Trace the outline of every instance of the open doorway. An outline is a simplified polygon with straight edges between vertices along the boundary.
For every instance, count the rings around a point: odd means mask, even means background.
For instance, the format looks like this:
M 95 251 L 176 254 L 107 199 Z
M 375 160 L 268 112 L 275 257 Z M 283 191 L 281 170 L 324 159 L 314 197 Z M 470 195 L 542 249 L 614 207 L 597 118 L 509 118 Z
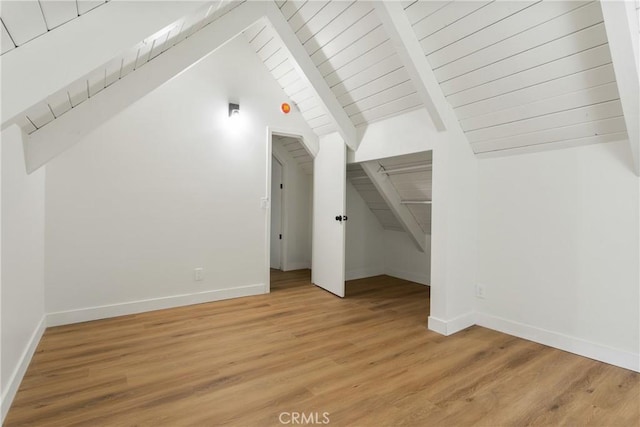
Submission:
M 291 286 L 295 283 L 309 283 L 311 270 L 313 181 L 313 158 L 305 146 L 302 139 L 298 136 L 282 134 L 274 132 L 271 137 L 270 181 L 269 260 L 269 290 L 272 291 Z

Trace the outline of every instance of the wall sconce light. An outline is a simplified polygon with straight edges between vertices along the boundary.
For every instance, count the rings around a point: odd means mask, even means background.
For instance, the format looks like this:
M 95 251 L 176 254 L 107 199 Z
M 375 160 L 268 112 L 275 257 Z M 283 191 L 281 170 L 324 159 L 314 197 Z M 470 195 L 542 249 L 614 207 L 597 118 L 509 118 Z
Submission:
M 229 103 L 228 106 L 229 117 L 234 117 L 239 116 L 240 113 L 239 104 L 231 103 Z

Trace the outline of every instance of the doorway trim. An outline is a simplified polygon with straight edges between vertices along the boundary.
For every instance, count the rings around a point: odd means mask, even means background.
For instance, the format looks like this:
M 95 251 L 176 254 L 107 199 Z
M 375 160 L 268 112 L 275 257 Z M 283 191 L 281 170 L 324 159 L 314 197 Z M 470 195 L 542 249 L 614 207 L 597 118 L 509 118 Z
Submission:
M 307 140 L 299 133 L 295 131 L 267 126 L 266 130 L 267 148 L 265 163 L 266 163 L 266 174 L 265 197 L 262 198 L 262 206 L 265 211 L 265 255 L 264 282 L 265 293 L 270 293 L 271 288 L 270 283 L 270 250 L 271 228 L 271 203 L 272 197 L 271 193 L 272 175 L 271 164 L 273 156 L 283 165 L 283 182 L 287 182 L 289 172 L 285 162 L 273 149 L 273 142 L 272 138 L 274 134 L 287 137 L 298 139 L 302 145 L 315 161 L 316 152 L 312 150 Z M 283 237 L 281 245 L 281 267 L 283 271 L 287 268 L 286 251 L 288 247 L 288 233 L 284 232 L 287 228 L 289 219 L 287 211 L 288 197 L 288 186 L 285 184 L 282 194 L 282 223 Z M 311 211 L 311 224 L 313 224 L 313 208 Z
M 288 212 L 287 205 L 288 201 L 287 194 L 287 186 L 283 186 L 281 193 L 280 205 L 280 230 L 283 237 L 280 240 L 280 269 L 285 272 L 287 268 L 287 259 L 286 255 L 287 245 L 287 233 L 285 231 L 288 227 Z M 281 179 L 283 183 L 287 182 L 288 174 L 288 168 L 285 162 L 277 152 L 272 151 L 272 159 L 275 159 L 281 166 L 282 174 Z M 271 227 L 272 220 L 273 204 L 269 204 L 270 225 Z M 270 240 L 269 251 L 271 251 L 271 229 L 269 235 Z M 273 194 L 270 194 L 269 196 L 271 203 L 273 200 Z M 269 265 L 271 269 L 271 257 L 269 257 Z M 273 177 L 273 171 L 271 171 L 271 177 Z

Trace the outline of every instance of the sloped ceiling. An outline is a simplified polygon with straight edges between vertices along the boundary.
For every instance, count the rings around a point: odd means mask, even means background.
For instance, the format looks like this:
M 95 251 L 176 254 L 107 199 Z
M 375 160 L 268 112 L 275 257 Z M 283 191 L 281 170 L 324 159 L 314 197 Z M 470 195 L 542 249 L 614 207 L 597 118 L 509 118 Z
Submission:
M 395 115 L 421 107 L 421 102 L 405 69 L 371 2 L 327 1 L 288 1 L 277 1 L 279 9 L 339 103 L 355 126 L 362 126 Z M 267 23 L 263 23 L 245 34 L 267 67 L 319 135 L 335 131 L 329 120 L 327 112 L 317 103 L 308 87 L 303 87 L 304 78 L 298 75 L 276 35 Z
M 0 17 L 2 34 L 1 55 L 25 44 L 34 39 L 104 4 L 109 0 L 71 0 L 48 1 L 26 0 L 4 0 L 2 4 L 2 9 Z
M 272 139 L 274 145 L 276 144 L 283 148 L 297 163 L 300 168 L 308 175 L 313 175 L 313 158 L 298 138 L 295 138 L 287 136 L 273 135 Z
M 626 138 L 625 125 L 601 10 L 599 2 L 557 1 L 521 1 L 517 2 L 404 2 L 405 11 L 411 22 L 416 36 L 446 98 L 455 112 L 475 153 L 482 153 L 559 142 L 573 141 L 577 144 L 609 141 Z
M 432 151 L 412 154 L 381 159 L 374 162 L 377 174 L 385 175 L 388 179 L 402 204 L 407 208 L 424 234 L 430 234 L 431 224 L 432 174 L 431 168 L 432 160 Z M 395 217 L 394 211 L 385 200 L 369 177 L 359 164 L 348 164 L 347 169 L 347 178 L 352 184 L 377 218 L 384 229 L 406 231 L 399 220 Z
M 26 111 L 22 117 L 17 122 L 27 134 L 31 134 L 97 94 L 146 64 L 164 52 L 187 38 L 205 26 L 210 24 L 242 3 L 242 1 L 220 0 L 209 4 L 188 16 L 180 17 L 171 25 L 137 44 L 94 71 L 38 103 Z M 96 2 L 87 2 L 86 8 Z M 5 5 L 3 1 L 3 15 L 5 12 Z M 26 9 L 29 13 L 32 9 Z
M 359 164 L 349 164 L 347 167 L 347 178 L 358 192 L 371 211 L 376 217 L 384 229 L 400 231 L 405 231 L 386 202 L 380 194 L 370 179 Z
M 405 1 L 401 8 L 444 95 L 475 153 L 508 152 L 531 146 L 551 148 L 557 143 L 567 146 L 619 140 L 627 137 L 622 108 L 600 5 L 598 1 Z M 374 2 L 277 0 L 275 5 L 320 75 L 323 85 L 353 126 L 362 126 L 424 106 L 398 52 L 403 47 L 391 40 Z M 161 34 L 156 34 L 68 87 L 63 88 L 26 112 L 19 123 L 27 132 L 33 132 L 112 84 L 233 8 L 242 6 L 242 1 L 213 1 L 193 16 L 177 17 L 175 25 Z M 335 111 L 329 111 L 308 78 L 303 76 L 266 17 L 243 33 L 264 63 L 318 135 L 336 131 Z M 5 6 L 3 10 L 3 53 L 47 29 L 47 19 L 58 25 L 71 16 L 69 4 L 40 8 L 39 2 L 18 2 L 25 11 L 18 13 Z M 30 34 L 18 35 L 21 19 L 35 22 L 24 26 Z M 80 1 L 75 12 L 88 7 L 101 3 Z M 17 31 L 15 42 L 8 34 Z

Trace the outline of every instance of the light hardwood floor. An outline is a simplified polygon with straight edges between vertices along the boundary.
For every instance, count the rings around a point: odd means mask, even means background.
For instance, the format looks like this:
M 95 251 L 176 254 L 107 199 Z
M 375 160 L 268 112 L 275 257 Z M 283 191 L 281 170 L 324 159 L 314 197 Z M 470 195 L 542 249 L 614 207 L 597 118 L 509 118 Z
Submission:
M 133 426 L 213 426 L 222 425 L 255 426 L 283 425 L 278 418 L 290 423 L 292 411 L 335 426 L 497 426 L 550 425 L 638 426 L 640 422 L 640 375 L 635 373 L 476 326 L 446 338 L 425 329 L 429 305 L 427 287 L 384 276 L 348 282 L 346 299 L 340 299 L 310 284 L 308 270 L 287 273 L 273 272 L 272 294 L 160 311 L 47 329 L 7 418 L 5 426 Z

